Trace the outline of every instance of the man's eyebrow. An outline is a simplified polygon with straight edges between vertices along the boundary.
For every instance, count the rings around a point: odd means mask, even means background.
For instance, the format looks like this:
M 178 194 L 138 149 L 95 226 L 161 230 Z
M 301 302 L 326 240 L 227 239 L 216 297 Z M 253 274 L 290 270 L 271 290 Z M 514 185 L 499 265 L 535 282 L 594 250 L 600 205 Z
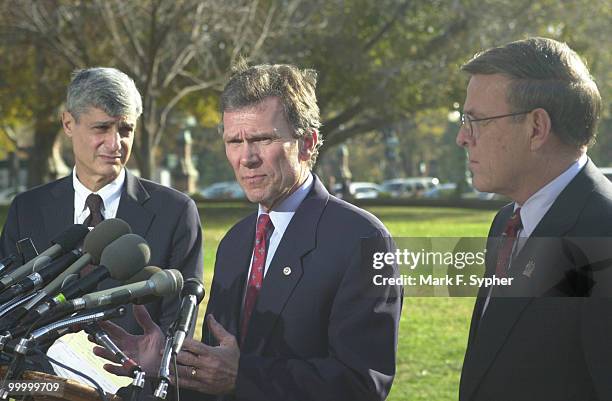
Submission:
M 98 121 L 95 121 L 90 125 L 95 126 L 106 126 L 111 125 L 115 123 L 115 120 L 102 120 Z

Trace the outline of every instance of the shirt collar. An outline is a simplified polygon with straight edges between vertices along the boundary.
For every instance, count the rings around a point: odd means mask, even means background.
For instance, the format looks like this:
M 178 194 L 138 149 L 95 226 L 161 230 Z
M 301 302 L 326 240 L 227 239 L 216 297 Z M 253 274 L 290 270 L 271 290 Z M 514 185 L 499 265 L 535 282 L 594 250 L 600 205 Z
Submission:
M 314 180 L 311 172 L 307 178 L 304 183 L 272 210 L 268 213 L 274 226 L 274 234 L 282 235 L 286 229 L 296 211 L 304 199 L 305 199 L 313 185 Z M 259 204 L 258 217 L 262 214 L 266 213 L 262 206 Z
M 109 205 L 114 204 L 117 199 L 120 198 L 123 185 L 125 181 L 126 172 L 124 167 L 117 178 L 96 192 L 102 199 L 104 204 L 103 207 L 105 209 L 109 207 Z M 83 185 L 77 177 L 76 166 L 73 169 L 73 187 L 75 191 L 75 211 L 80 212 L 84 210 L 87 197 L 93 192 Z
M 529 237 L 562 191 L 582 169 L 586 164 L 589 158 L 584 153 L 578 160 L 573 163 L 560 175 L 547 184 L 530 197 L 521 207 L 520 211 L 523 228 L 521 231 L 521 237 Z M 520 206 L 515 202 L 514 208 L 515 210 Z

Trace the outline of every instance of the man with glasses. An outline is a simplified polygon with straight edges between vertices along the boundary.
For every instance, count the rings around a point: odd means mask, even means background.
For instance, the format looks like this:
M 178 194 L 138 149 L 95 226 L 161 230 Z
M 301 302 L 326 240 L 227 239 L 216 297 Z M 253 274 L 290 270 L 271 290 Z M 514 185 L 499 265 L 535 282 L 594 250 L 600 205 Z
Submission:
M 479 53 L 461 68 L 470 75 L 457 144 L 466 149 L 474 187 L 480 191 L 500 193 L 514 201 L 500 210 L 493 220 L 487 243 L 486 276 L 513 278 L 512 286 L 480 288 L 473 314 L 460 385 L 460 401 L 493 400 L 583 400 L 610 399 L 612 395 L 612 311 L 610 283 L 609 254 L 611 246 L 592 246 L 612 236 L 612 185 L 587 156 L 587 148 L 594 140 L 601 107 L 601 100 L 597 87 L 579 56 L 565 44 L 545 38 L 529 38 Z

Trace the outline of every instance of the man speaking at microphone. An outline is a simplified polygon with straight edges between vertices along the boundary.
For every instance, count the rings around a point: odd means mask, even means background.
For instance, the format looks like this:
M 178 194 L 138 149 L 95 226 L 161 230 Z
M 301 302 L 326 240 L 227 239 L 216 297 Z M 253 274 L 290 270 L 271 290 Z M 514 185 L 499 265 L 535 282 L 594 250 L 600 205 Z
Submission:
M 72 142 L 75 166 L 70 176 L 30 190 L 17 196 L 10 207 L 0 240 L 0 257 L 16 253 L 16 241 L 29 236 L 37 247 L 44 249 L 50 245 L 50 240 L 74 223 L 83 224 L 93 227 L 102 220 L 116 217 L 124 220 L 130 225 L 133 232 L 145 238 L 151 249 L 150 264 L 180 270 L 184 277 L 202 277 L 202 235 L 197 208 L 191 199 L 178 191 L 136 177 L 125 168 L 131 153 L 138 118 L 142 112 L 141 97 L 132 79 L 118 69 L 97 67 L 76 71 L 68 87 L 65 110 L 61 117 L 62 128 Z M 179 307 L 179 297 L 168 298 L 147 306 L 155 322 L 165 329 L 170 325 Z M 130 313 L 119 323 L 128 330 L 141 330 Z M 104 289 L 118 284 L 109 280 L 100 284 Z
M 332 400 L 336 401 L 383 400 L 388 396 L 395 373 L 395 362 L 401 304 L 401 288 L 396 286 L 375 286 L 365 279 L 372 269 L 364 252 L 364 241 L 373 241 L 379 251 L 391 251 L 393 247 L 388 231 L 378 219 L 369 213 L 330 195 L 312 169 L 321 143 L 319 113 L 315 92 L 316 72 L 287 65 L 239 65 L 222 93 L 223 137 L 227 158 L 249 200 L 259 205 L 258 211 L 237 223 L 222 240 L 217 251 L 214 276 L 203 334 L 203 343 L 187 339 L 177 357 L 181 400 Z M 161 362 L 157 350 L 163 348 L 163 333 L 148 319 L 143 309 L 136 308 L 139 319 L 145 329 L 145 336 L 132 336 L 111 325 L 105 326 L 124 351 L 128 352 L 153 375 Z M 119 366 L 106 366 L 110 372 L 125 374 Z M 98 355 L 110 356 L 101 349 L 95 349 Z M 388 266 L 392 275 L 395 267 Z

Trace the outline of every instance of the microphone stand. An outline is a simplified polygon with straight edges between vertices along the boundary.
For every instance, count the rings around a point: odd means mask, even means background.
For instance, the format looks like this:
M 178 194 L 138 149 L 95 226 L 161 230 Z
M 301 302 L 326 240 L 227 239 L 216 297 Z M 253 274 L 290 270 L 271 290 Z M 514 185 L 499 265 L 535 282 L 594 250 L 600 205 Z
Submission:
M 167 393 L 170 382 L 170 368 L 171 358 L 173 354 L 173 335 L 167 335 L 165 341 L 165 346 L 160 366 L 159 373 L 159 382 L 157 387 L 153 394 L 156 400 L 165 400 L 167 396 Z
M 102 328 L 96 323 L 86 326 L 84 330 L 95 338 L 96 342 L 112 353 L 117 363 L 121 363 L 123 367 L 130 370 L 133 380 L 129 386 L 120 388 L 117 393 L 123 400 L 136 401 L 138 400 L 140 394 L 144 388 L 146 375 L 141 366 L 139 365 L 125 354 L 114 342 Z

